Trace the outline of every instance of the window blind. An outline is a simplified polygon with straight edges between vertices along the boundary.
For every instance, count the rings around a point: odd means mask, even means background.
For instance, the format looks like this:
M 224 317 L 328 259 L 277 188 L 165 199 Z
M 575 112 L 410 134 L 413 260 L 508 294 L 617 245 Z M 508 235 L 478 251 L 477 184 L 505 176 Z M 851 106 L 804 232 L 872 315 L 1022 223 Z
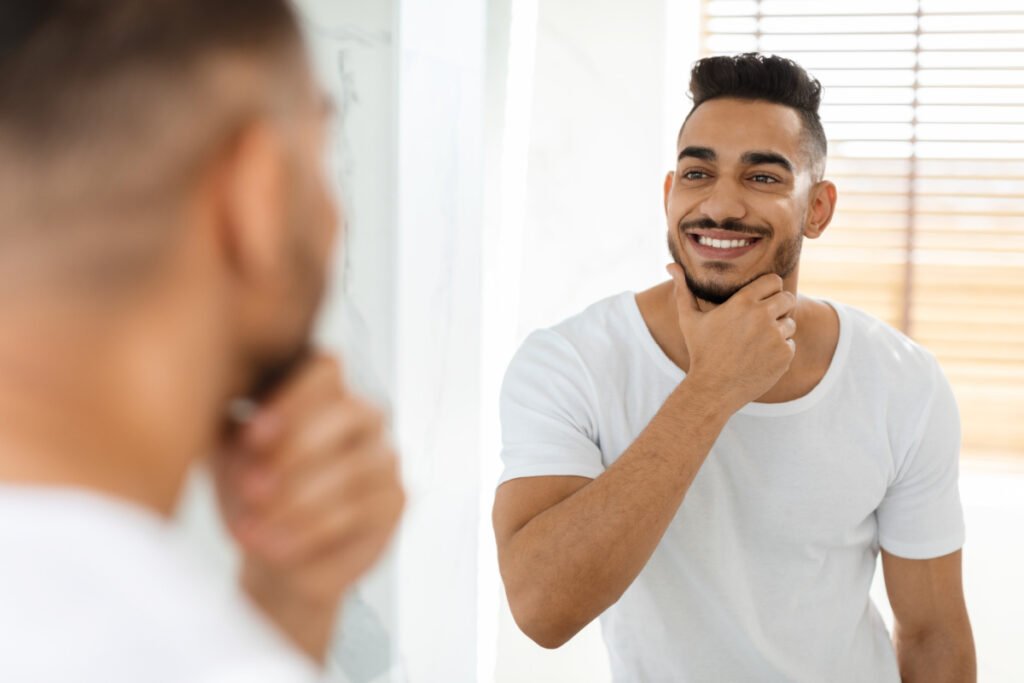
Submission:
M 830 145 L 827 176 L 837 184 L 839 196 L 835 220 L 821 240 L 805 242 L 801 271 L 801 291 L 859 306 L 898 327 L 931 350 L 939 359 L 956 392 L 962 415 L 965 453 L 1024 456 L 1024 4 L 1016 0 L 862 0 L 856 3 L 834 3 L 817 0 L 704 0 L 702 50 L 705 55 L 758 51 L 788 56 L 806 68 L 825 85 L 821 114 Z

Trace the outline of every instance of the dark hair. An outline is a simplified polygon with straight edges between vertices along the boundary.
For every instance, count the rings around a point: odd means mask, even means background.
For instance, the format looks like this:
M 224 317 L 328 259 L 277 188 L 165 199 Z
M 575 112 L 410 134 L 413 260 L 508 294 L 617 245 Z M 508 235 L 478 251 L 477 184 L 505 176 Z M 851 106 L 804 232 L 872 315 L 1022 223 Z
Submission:
M 102 120 L 145 113 L 120 110 L 108 96 L 138 82 L 174 82 L 212 53 L 253 52 L 298 41 L 299 27 L 288 0 L 5 0 L 0 5 L 0 132 L 30 148 L 59 142 L 68 135 L 83 134 L 75 122 L 84 116 L 88 127 Z
M 144 274 L 174 235 L 180 201 L 203 162 L 217 153 L 248 118 L 260 116 L 287 101 L 300 80 L 292 66 L 304 60 L 299 22 L 288 0 L 3 0 L 0 4 L 0 239 L 0 260 L 9 263 L 63 263 L 58 272 L 108 276 Z M 53 259 L 19 258 L 28 249 Z
M 813 168 L 822 173 L 827 152 L 827 140 L 818 114 L 822 91 L 821 83 L 796 62 L 779 56 L 756 53 L 746 53 L 738 55 L 709 57 L 697 61 L 691 70 L 690 91 L 694 103 L 690 114 L 706 101 L 724 97 L 772 102 L 792 108 L 800 115 L 805 132 L 809 157 Z

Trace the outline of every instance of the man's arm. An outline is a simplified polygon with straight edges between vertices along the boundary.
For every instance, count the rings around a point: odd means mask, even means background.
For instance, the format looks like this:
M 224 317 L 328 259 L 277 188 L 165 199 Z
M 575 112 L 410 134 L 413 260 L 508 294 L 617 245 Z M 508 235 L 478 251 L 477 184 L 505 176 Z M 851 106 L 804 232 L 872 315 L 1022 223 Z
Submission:
M 678 271 L 674 269 L 680 323 L 690 357 L 689 372 L 641 434 L 608 470 L 593 480 L 577 477 L 537 477 L 511 480 L 498 488 L 494 508 L 494 523 L 501 571 L 513 615 L 522 631 L 543 647 L 558 648 L 618 599 L 647 563 L 724 425 L 736 410 L 766 392 L 787 370 L 792 359 L 795 324 L 789 316 L 796 299 L 782 289 L 782 280 L 774 275 L 762 276 L 715 310 L 702 314 Z
M 976 664 L 973 637 L 962 590 L 960 550 L 939 558 L 924 560 L 909 560 L 882 551 L 884 577 L 895 620 L 893 637 L 903 683 L 974 683 L 976 679 Z
M 494 520 L 501 570 L 513 615 L 521 629 L 542 647 L 560 647 L 619 598 L 649 560 L 729 414 L 716 396 L 687 379 L 673 392 L 654 419 L 616 463 L 594 480 L 578 477 L 540 477 L 511 480 L 499 487 L 494 507 Z

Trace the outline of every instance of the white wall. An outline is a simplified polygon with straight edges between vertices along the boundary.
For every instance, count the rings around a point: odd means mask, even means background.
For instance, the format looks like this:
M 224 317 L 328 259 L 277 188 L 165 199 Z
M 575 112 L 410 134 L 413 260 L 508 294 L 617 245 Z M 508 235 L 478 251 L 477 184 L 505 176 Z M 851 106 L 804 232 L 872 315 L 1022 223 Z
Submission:
M 334 296 L 327 303 L 320 336 L 332 347 L 345 350 L 349 370 L 363 376 L 363 386 L 393 408 L 395 436 L 401 453 L 409 503 L 394 555 L 359 592 L 366 598 L 355 619 L 348 615 L 336 650 L 345 673 L 360 680 L 476 681 L 476 620 L 477 536 L 479 508 L 478 463 L 481 232 L 483 195 L 482 138 L 485 7 L 484 0 L 406 0 L 402 2 L 309 0 L 303 3 L 311 20 L 313 45 L 324 80 L 340 103 L 336 161 L 351 228 L 344 249 L 345 270 L 338 273 Z
M 396 424 L 410 499 L 398 555 L 399 642 L 409 681 L 476 681 L 476 626 L 477 536 L 479 508 L 479 377 L 481 301 L 481 249 L 483 189 L 482 141 L 484 45 L 486 28 L 484 0 L 403 0 L 399 20 L 399 226 L 394 263 L 397 286 Z

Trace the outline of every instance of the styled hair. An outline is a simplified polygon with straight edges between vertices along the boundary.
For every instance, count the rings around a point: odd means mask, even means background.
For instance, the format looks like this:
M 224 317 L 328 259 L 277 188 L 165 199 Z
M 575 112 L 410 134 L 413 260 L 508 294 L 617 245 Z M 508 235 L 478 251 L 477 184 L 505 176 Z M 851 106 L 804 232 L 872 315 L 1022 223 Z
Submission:
M 796 111 L 802 120 L 808 156 L 816 176 L 822 175 L 827 154 L 827 141 L 819 114 L 822 91 L 822 84 L 794 61 L 779 56 L 756 53 L 709 57 L 697 61 L 691 70 L 690 89 L 693 106 L 687 118 L 702 104 L 713 99 L 724 98 L 765 101 L 789 107 Z
M 11 133 L 26 144 L 36 146 L 60 142 L 63 136 L 83 134 L 76 122 L 85 117 L 91 125 L 101 118 L 112 120 L 145 113 L 121 110 L 109 97 L 128 81 L 175 82 L 213 54 L 255 54 L 299 40 L 299 27 L 288 0 L 14 0 L 6 0 L 0 4 L 0 130 Z
M 304 59 L 299 22 L 288 0 L 4 0 L 0 5 L 0 240 L 0 262 L 21 264 L 53 262 L 59 256 L 77 271 L 145 273 L 175 233 L 180 203 L 204 162 L 222 150 L 245 122 L 288 105 L 299 80 L 293 67 Z M 25 249 L 45 258 L 27 258 Z

